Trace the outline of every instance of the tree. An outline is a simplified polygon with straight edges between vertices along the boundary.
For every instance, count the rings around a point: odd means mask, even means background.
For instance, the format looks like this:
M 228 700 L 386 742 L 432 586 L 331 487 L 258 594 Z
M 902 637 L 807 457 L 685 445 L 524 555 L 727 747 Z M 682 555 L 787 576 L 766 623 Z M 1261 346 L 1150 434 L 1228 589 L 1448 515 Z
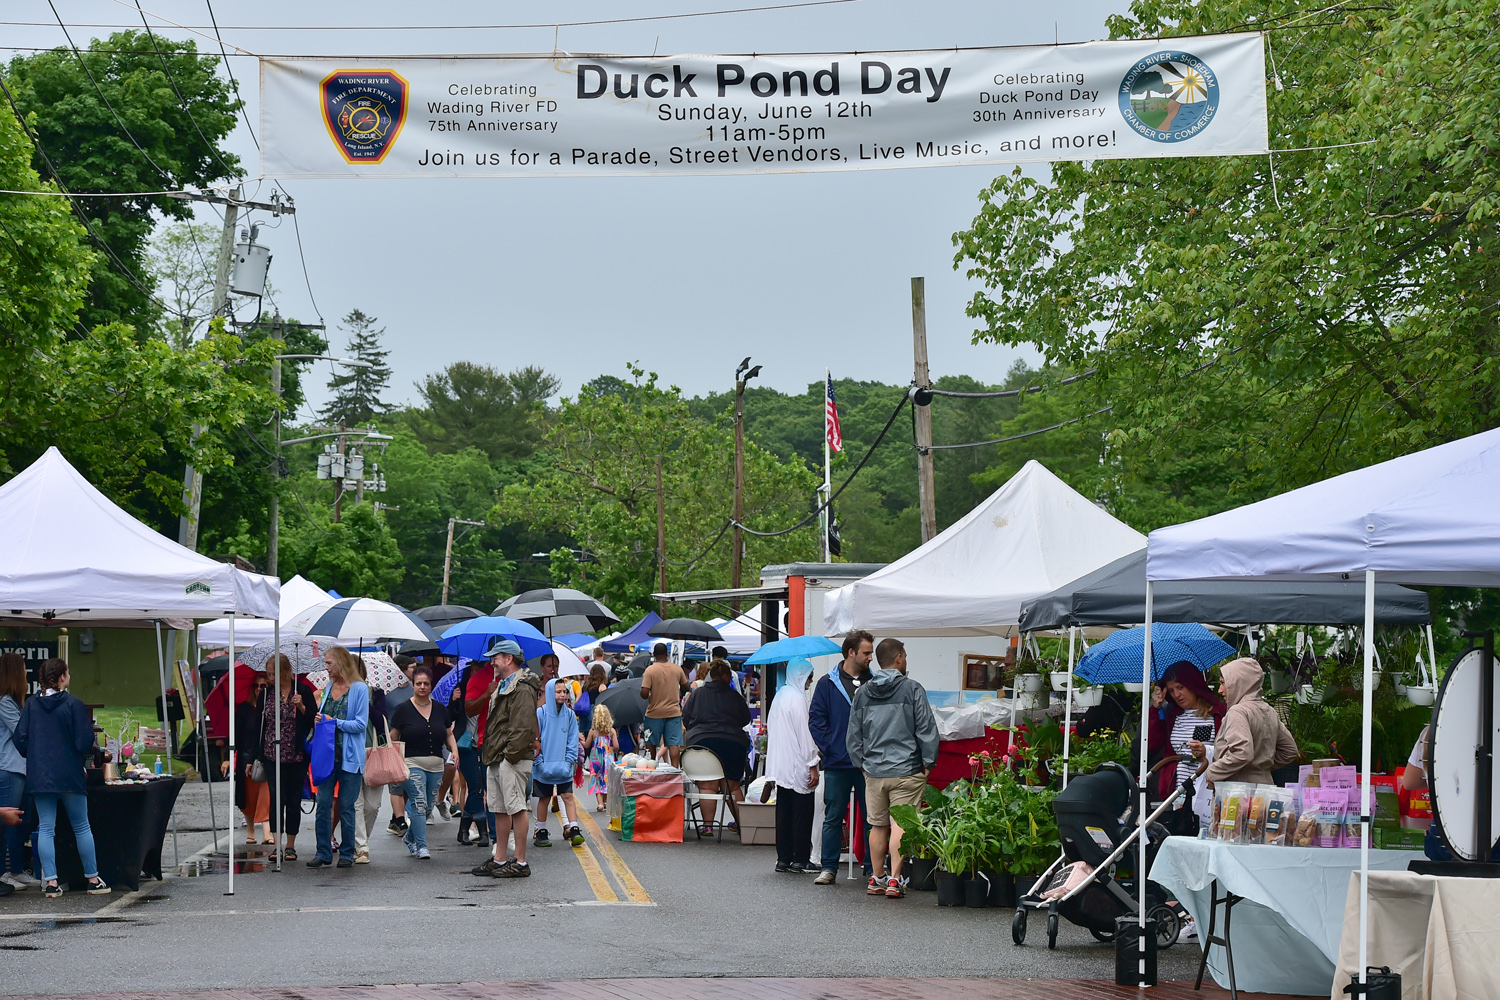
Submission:
M 489 366 L 461 360 L 436 373 L 429 374 L 416 386 L 424 405 L 408 410 L 407 420 L 418 440 L 432 452 L 460 452 L 474 447 L 493 460 L 522 458 L 532 453 L 541 437 L 541 426 L 534 418 L 544 409 L 547 400 L 557 389 L 559 381 L 539 368 L 527 366 L 505 374 Z
M 124 30 L 80 53 L 61 48 L 12 59 L 5 74 L 7 87 L 21 113 L 28 116 L 40 148 L 33 152 L 33 168 L 73 192 L 149 192 L 208 186 L 243 174 L 237 158 L 219 147 L 234 126 L 241 103 L 217 74 L 217 58 L 198 55 L 195 43 Z M 159 218 L 191 220 L 190 204 L 164 195 L 134 195 L 117 198 L 90 198 L 82 208 L 102 252 L 92 259 L 92 276 L 81 318 L 85 326 L 121 321 L 134 323 L 139 333 L 153 326 L 159 307 L 151 300 L 146 245 Z M 196 249 L 208 256 L 214 252 L 213 242 Z
M 1071 416 L 1111 405 L 1109 445 L 1125 496 L 1136 490 L 1144 522 L 1225 508 L 1359 466 L 1489 428 L 1500 422 L 1497 246 L 1500 186 L 1492 155 L 1500 139 L 1500 63 L 1492 55 L 1495 0 L 1471 4 L 1432 0 L 1276 14 L 1254 0 L 1201 5 L 1182 0 L 1137 0 L 1129 16 L 1110 19 L 1112 37 L 1180 36 L 1295 20 L 1297 34 L 1275 35 L 1269 94 L 1272 146 L 1292 151 L 1265 157 L 1117 160 L 1057 164 L 1045 183 L 1016 173 L 998 178 L 981 194 L 982 208 L 968 231 L 955 235 L 956 263 L 986 286 L 968 306 L 982 339 L 1035 346 L 1054 367 L 1099 373 L 1079 384 Z
M 286 577 L 298 574 L 345 595 L 387 599 L 405 575 L 399 546 L 389 527 L 370 503 L 347 506 L 339 522 L 333 523 L 331 509 L 326 503 L 293 503 L 281 534 L 280 571 Z
M 680 588 L 727 586 L 730 557 L 728 518 L 731 511 L 733 438 L 725 427 L 694 418 L 677 387 L 660 388 L 656 376 L 633 367 L 627 390 L 564 399 L 546 429 L 539 458 L 545 462 L 528 480 L 507 485 L 489 518 L 493 524 L 520 523 L 567 533 L 573 544 L 552 551 L 552 577 L 560 584 L 579 587 L 604 600 L 623 618 L 644 612 L 657 585 L 657 467 L 661 461 L 669 586 Z M 745 523 L 756 530 L 777 530 L 794 524 L 812 512 L 816 480 L 800 462 L 783 462 L 751 440 L 745 448 Z M 775 537 L 746 536 L 746 566 L 817 558 L 816 525 Z
M 163 228 L 151 242 L 148 258 L 148 272 L 151 282 L 166 306 L 162 327 L 168 342 L 180 349 L 193 341 L 206 326 L 211 317 L 216 272 L 209 264 L 208 249 L 217 247 L 219 235 L 213 226 L 178 221 Z
M 348 354 L 364 363 L 365 367 L 348 368 L 333 376 L 327 385 L 335 396 L 320 412 L 323 419 L 333 426 L 356 426 L 390 414 L 392 408 L 380 399 L 389 386 L 392 371 L 386 363 L 389 352 L 380 346 L 384 328 L 374 329 L 378 320 L 355 307 L 341 322 L 348 335 Z

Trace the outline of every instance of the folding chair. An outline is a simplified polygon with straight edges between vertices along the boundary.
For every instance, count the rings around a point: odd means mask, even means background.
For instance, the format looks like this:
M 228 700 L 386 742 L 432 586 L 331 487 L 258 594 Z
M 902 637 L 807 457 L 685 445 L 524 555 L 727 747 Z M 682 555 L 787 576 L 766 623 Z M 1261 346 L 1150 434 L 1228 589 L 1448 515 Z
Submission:
M 717 829 L 717 840 L 721 842 L 724 825 L 723 813 L 731 813 L 729 790 L 722 764 L 713 752 L 703 747 L 690 747 L 683 750 L 681 757 L 681 769 L 688 784 L 684 790 L 690 819 L 696 810 L 698 818 L 694 825 L 698 840 L 702 839 L 701 829 L 706 823 L 700 801 L 706 799 L 722 802 L 722 806 L 716 809 L 716 820 L 710 826 Z M 698 790 L 699 782 L 719 781 L 722 793 L 703 793 Z

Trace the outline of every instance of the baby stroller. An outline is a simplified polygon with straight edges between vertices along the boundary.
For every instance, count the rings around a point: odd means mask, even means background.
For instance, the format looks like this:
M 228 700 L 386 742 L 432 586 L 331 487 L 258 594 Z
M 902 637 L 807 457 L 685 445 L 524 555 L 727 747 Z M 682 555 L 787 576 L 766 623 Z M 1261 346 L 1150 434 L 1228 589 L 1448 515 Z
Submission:
M 1138 794 L 1134 774 L 1118 763 L 1109 763 L 1090 774 L 1078 776 L 1052 801 L 1063 845 L 1063 853 L 1017 902 L 1011 933 L 1017 946 L 1025 943 L 1028 910 L 1047 910 L 1048 949 L 1055 948 L 1060 916 L 1089 930 L 1099 942 L 1113 942 L 1116 917 L 1139 913 L 1135 844 L 1140 832 L 1137 813 Z M 1175 944 L 1189 913 L 1161 885 L 1149 881 L 1146 888 L 1147 917 L 1157 921 L 1157 944 L 1162 950 Z M 1147 817 L 1147 871 L 1168 831 L 1157 821 L 1184 794 L 1190 795 L 1191 780 L 1182 783 Z M 1151 775 L 1164 766 L 1191 759 L 1169 756 L 1152 768 Z M 1073 866 L 1080 861 L 1093 867 L 1092 873 L 1081 879 Z

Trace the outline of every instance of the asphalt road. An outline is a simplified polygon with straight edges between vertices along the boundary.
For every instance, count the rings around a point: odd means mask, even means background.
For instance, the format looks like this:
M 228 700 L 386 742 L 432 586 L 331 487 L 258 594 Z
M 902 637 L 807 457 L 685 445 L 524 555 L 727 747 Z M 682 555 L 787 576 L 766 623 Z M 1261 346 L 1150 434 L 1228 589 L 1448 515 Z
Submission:
M 525 880 L 478 879 L 468 873 L 485 852 L 454 843 L 455 823 L 430 826 L 431 861 L 416 861 L 383 826 L 371 840 L 373 863 L 344 870 L 308 870 L 300 860 L 279 873 L 263 870 L 237 875 L 231 897 L 223 873 L 146 884 L 137 897 L 69 895 L 52 902 L 29 890 L 0 901 L 0 995 L 181 989 L 671 976 L 977 976 L 1113 978 L 1113 949 L 1065 922 L 1056 952 L 1047 950 L 1041 921 L 1034 921 L 1027 946 L 1015 947 L 1010 938 L 1011 911 L 938 908 L 933 893 L 913 893 L 901 901 L 865 896 L 862 883 L 843 879 L 834 887 L 814 887 L 808 877 L 774 874 L 774 848 L 707 841 L 670 845 L 622 843 L 616 834 L 588 830 L 585 848 L 558 845 L 530 852 L 534 876 Z M 1189 978 L 1196 970 L 1197 946 L 1181 943 L 1161 956 L 1161 978 Z M 298 843 L 304 861 L 312 855 L 311 816 Z M 183 837 L 184 855 L 209 839 Z

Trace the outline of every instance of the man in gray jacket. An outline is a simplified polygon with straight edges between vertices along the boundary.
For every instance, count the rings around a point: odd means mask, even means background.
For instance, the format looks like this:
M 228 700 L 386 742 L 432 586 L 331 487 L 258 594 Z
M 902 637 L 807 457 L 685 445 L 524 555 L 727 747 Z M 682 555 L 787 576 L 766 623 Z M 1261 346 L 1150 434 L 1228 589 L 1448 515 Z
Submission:
M 864 773 L 867 822 L 870 827 L 869 843 L 873 872 L 866 893 L 895 899 L 904 896 L 899 835 L 892 838 L 891 805 L 921 805 L 928 774 L 937 760 L 939 739 L 936 721 L 923 686 L 906 676 L 906 651 L 901 641 L 887 637 L 878 644 L 875 653 L 880 670 L 856 692 L 851 708 L 847 734 L 847 748 L 851 761 Z M 891 857 L 891 872 L 888 878 L 884 873 L 887 846 Z

